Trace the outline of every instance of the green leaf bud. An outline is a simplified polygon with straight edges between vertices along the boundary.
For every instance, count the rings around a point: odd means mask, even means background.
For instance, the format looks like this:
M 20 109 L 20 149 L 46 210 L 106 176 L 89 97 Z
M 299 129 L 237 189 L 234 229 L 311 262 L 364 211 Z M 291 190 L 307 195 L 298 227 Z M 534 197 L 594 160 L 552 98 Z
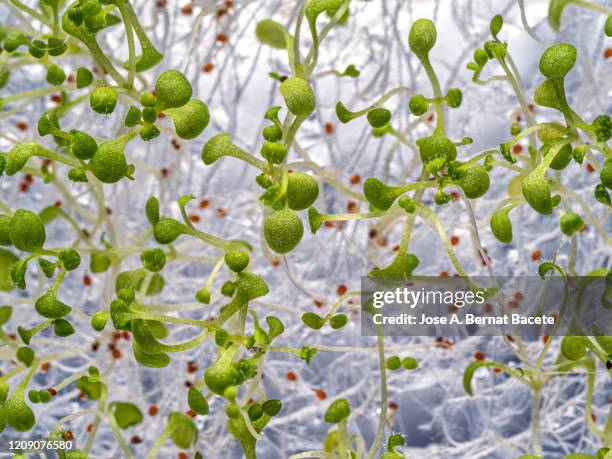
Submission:
M 368 274 L 372 278 L 377 279 L 387 284 L 403 283 L 407 277 L 411 276 L 413 271 L 419 266 L 419 259 L 414 254 L 402 252 L 398 252 L 392 262 L 386 267 L 381 269 L 377 268 L 372 269 Z
M 495 58 L 499 60 L 505 59 L 507 54 L 507 43 L 504 43 L 496 41 L 488 41 L 484 43 L 484 48 L 490 59 L 491 58 Z
M 269 316 L 266 318 L 266 322 L 268 325 L 269 329 L 268 333 L 271 339 L 281 335 L 284 331 L 284 326 L 281 320 L 274 316 Z
M 501 15 L 497 14 L 491 19 L 490 26 L 490 31 L 492 36 L 497 40 L 498 38 L 497 36 L 501 30 L 503 25 L 503 18 Z
M 153 139 L 158 137 L 160 134 L 160 132 L 156 125 L 147 124 L 142 127 L 142 128 L 139 132 L 139 134 L 142 140 L 147 141 L 153 140 Z
M 243 271 L 243 272 L 238 273 L 238 279 L 235 283 L 235 286 L 242 298 L 246 298 L 247 302 L 268 294 L 269 290 L 268 286 L 262 278 L 252 273 Z
M 64 317 L 71 312 L 72 308 L 58 300 L 53 292 L 47 292 L 35 301 L 35 309 L 43 317 L 51 319 L 59 319 Z
M 428 19 L 419 19 L 413 23 L 409 33 L 409 46 L 413 53 L 421 60 L 428 59 L 428 54 L 435 45 L 437 38 L 437 32 L 434 23 Z
M 417 94 L 411 98 L 409 102 L 409 107 L 412 114 L 416 116 L 420 116 L 427 112 L 429 108 L 429 103 L 425 97 L 421 94 Z
M 26 164 L 30 157 L 37 155 L 44 155 L 46 151 L 43 147 L 33 142 L 23 142 L 12 148 L 6 157 L 6 171 L 7 175 L 12 176 L 21 170 Z
M 204 288 L 197 290 L 195 297 L 197 302 L 201 303 L 202 304 L 209 304 L 210 302 L 210 293 L 208 289 Z
M 77 158 L 83 160 L 87 160 L 91 159 L 97 150 L 98 146 L 94 138 L 85 132 L 77 130 L 70 130 L 70 152 Z
M 97 113 L 107 115 L 111 114 L 115 109 L 117 102 L 117 88 L 104 86 L 94 89 L 90 95 L 90 107 Z
M 145 208 L 145 213 L 150 224 L 154 225 L 160 220 L 159 203 L 158 199 L 152 196 L 148 198 Z
M 459 108 L 462 102 L 462 92 L 460 89 L 454 88 L 453 89 L 449 89 L 445 97 L 445 101 L 448 106 L 452 108 Z
M 316 200 L 319 194 L 319 188 L 315 179 L 306 173 L 298 172 L 293 172 L 288 175 L 287 198 L 287 203 L 290 208 L 294 210 L 303 210 L 311 206 Z
M 191 98 L 192 94 L 192 87 L 188 80 L 181 72 L 174 70 L 168 70 L 160 75 L 156 82 L 156 104 L 158 111 L 163 111 L 169 108 L 174 108 L 181 107 L 187 103 Z
M 351 411 L 349 401 L 343 398 L 334 401 L 328 408 L 324 416 L 325 422 L 333 424 L 338 424 L 350 415 Z
M 172 242 L 176 239 L 182 234 L 186 232 L 185 226 L 175 220 L 170 218 L 162 217 L 155 225 L 153 230 L 153 234 L 156 241 L 161 244 L 168 244 Z
M 16 359 L 27 367 L 31 366 L 35 358 L 35 354 L 33 350 L 29 347 L 19 347 L 16 352 Z
M 90 266 L 90 270 L 94 273 L 101 273 L 107 271 L 111 264 L 111 259 L 107 255 L 97 252 L 91 253 Z
M 375 178 L 369 178 L 364 181 L 363 189 L 364 194 L 369 203 L 376 208 L 382 210 L 388 210 L 399 196 L 405 192 L 403 187 L 397 186 L 389 186 Z
M 600 172 L 600 179 L 602 184 L 607 188 L 612 189 L 612 158 L 606 159 L 602 168 Z M 0 219 L 0 235 L 2 234 L 2 229 L 1 216 Z M 2 237 L 0 236 L 0 245 L 8 245 L 6 244 L 2 244 Z
M 46 234 L 43 222 L 38 215 L 28 210 L 18 209 L 13 215 L 11 219 L 9 232 L 12 243 L 19 250 L 32 253 L 42 249 L 46 239 Z
M 210 117 L 208 107 L 201 101 L 197 99 L 192 99 L 181 107 L 177 108 L 167 109 L 164 113 L 171 118 L 174 124 L 176 133 L 180 138 L 188 140 L 196 137 L 201 134 L 208 125 Z
M 280 412 L 282 408 L 282 404 L 280 400 L 274 399 L 270 399 L 263 403 L 262 408 L 263 412 L 267 415 L 271 417 L 275 416 Z
M 599 115 L 593 120 L 592 127 L 596 136 L 597 142 L 607 142 L 612 136 L 612 118 L 608 115 Z
M 44 136 L 58 131 L 60 127 L 59 124 L 59 120 L 56 111 L 52 110 L 53 111 L 43 113 L 40 118 L 37 125 L 37 129 L 40 136 Z
M 308 0 L 304 9 L 304 14 L 309 24 L 313 36 L 316 36 L 316 21 L 319 15 L 324 12 L 333 13 L 333 14 L 343 5 L 343 0 Z
M 200 415 L 205 415 L 209 413 L 209 407 L 208 403 L 206 399 L 198 390 L 191 386 L 188 391 L 188 404 L 191 410 Z
M 264 222 L 263 228 L 265 240 L 270 248 L 277 253 L 284 254 L 291 252 L 299 243 L 303 236 L 304 231 L 302 222 L 295 211 L 286 207 L 285 209 L 274 212 L 267 217 Z
M 43 272 L 47 278 L 51 278 L 54 276 L 57 265 L 48 261 L 48 260 L 39 257 L 38 262 L 40 267 Z
M 257 38 L 261 43 L 277 49 L 285 49 L 287 46 L 287 39 L 288 33 L 285 27 L 279 23 L 270 19 L 264 19 L 257 24 L 255 32 Z
M 570 236 L 576 232 L 580 231 L 584 226 L 584 222 L 582 218 L 578 214 L 572 213 L 566 213 L 561 217 L 560 222 L 560 226 L 561 230 L 566 236 Z
M 109 184 L 117 182 L 128 175 L 128 165 L 123 151 L 124 143 L 117 140 L 113 140 L 101 144 L 93 156 L 88 164 L 90 170 L 99 181 Z
M 133 127 L 139 124 L 142 120 L 142 113 L 140 109 L 133 105 L 131 105 L 128 110 L 125 117 L 124 122 L 125 127 Z
M 390 357 L 386 360 L 385 367 L 390 370 L 396 370 L 400 368 L 401 366 L 401 361 L 399 357 L 394 355 Z
M 390 111 L 384 108 L 376 108 L 368 112 L 367 116 L 367 120 L 370 125 L 374 128 L 380 128 L 387 125 L 390 121 L 392 115 Z
M 221 290 L 222 295 L 229 297 L 233 296 L 235 292 L 235 287 L 234 283 L 230 281 L 227 281 L 222 285 Z
M 417 360 L 415 358 L 411 357 L 406 357 L 401 362 L 403 367 L 407 370 L 413 370 L 417 368 L 418 368 L 419 364 Z
M 46 44 L 43 41 L 39 40 L 32 40 L 28 47 L 28 51 L 32 57 L 39 59 L 42 58 L 45 54 L 47 50 Z
M 473 56 L 474 60 L 480 67 L 481 68 L 488 62 L 489 58 L 487 52 L 483 49 L 479 48 L 474 51 Z
M 348 322 L 348 317 L 344 314 L 337 314 L 331 317 L 329 322 L 332 329 L 339 329 L 344 327 Z
M 146 250 L 140 254 L 140 258 L 145 269 L 151 272 L 157 272 L 161 271 L 164 267 L 166 263 L 166 256 L 164 252 L 158 248 Z
M 134 404 L 127 402 L 112 402 L 109 406 L 109 411 L 113 411 L 112 412 L 118 425 L 121 429 L 125 429 L 131 426 L 136 425 L 142 422 L 144 418 L 140 409 Z
M 30 390 L 28 393 L 28 399 L 33 403 L 39 403 L 40 401 L 39 392 L 35 390 Z
M 612 37 L 612 15 L 609 15 L 605 23 L 604 30 L 606 36 L 611 37 Z
M 485 167 L 479 164 L 475 164 L 466 168 L 462 168 L 461 172 L 461 176 L 458 182 L 459 185 L 469 199 L 475 199 L 484 195 L 489 190 L 490 181 L 488 173 Z
M 117 293 L 118 298 L 125 302 L 128 305 L 134 302 L 136 293 L 134 288 L 130 287 L 126 287 L 119 290 Z M 139 282 L 138 284 L 138 288 L 139 288 L 141 284 Z
M 65 81 L 66 77 L 64 70 L 60 67 L 52 63 L 47 69 L 46 80 L 49 84 L 54 85 L 60 85 Z
M 456 145 L 443 134 L 445 133 L 435 133 L 431 136 L 420 139 L 416 142 L 418 146 L 421 159 L 426 166 L 429 162 L 438 158 L 442 158 L 446 161 L 452 161 L 456 159 L 456 154 L 457 152 Z
M 76 250 L 72 249 L 62 249 L 59 254 L 59 258 L 67 271 L 71 271 L 76 269 L 80 266 L 81 258 L 79 254 Z
M 150 124 L 154 123 L 157 119 L 157 112 L 155 108 L 149 107 L 145 107 L 142 111 L 142 118 L 145 123 L 149 123 Z
M 495 212 L 494 212 L 491 218 L 490 225 L 493 234 L 500 242 L 508 244 L 512 241 L 513 234 L 512 233 L 512 224 L 510 219 L 508 215 L 509 209 L 501 209 Z
M 87 68 L 81 67 L 77 69 L 76 76 L 76 84 L 78 89 L 81 89 L 87 87 L 92 84 L 93 80 L 93 75 Z
M 225 389 L 223 393 L 223 397 L 229 400 L 235 401 L 238 395 L 238 387 L 236 386 L 230 386 Z
M 38 391 L 39 399 L 42 403 L 47 403 L 49 402 L 51 398 L 51 393 L 47 390 L 45 389 Z
M 30 430 L 36 425 L 36 419 L 34 413 L 25 402 L 24 397 L 23 389 L 17 387 L 6 401 L 3 406 L 7 424 L 19 432 L 25 432 Z
M 75 330 L 72 324 L 68 321 L 64 319 L 58 319 L 54 321 L 54 332 L 56 336 L 61 337 L 66 337 L 71 335 L 75 333 Z
M 408 213 L 413 213 L 416 209 L 415 203 L 414 203 L 413 199 L 407 196 L 402 196 L 398 201 L 398 205 Z
M 303 323 L 307 326 L 312 329 L 319 329 L 323 326 L 325 322 L 323 318 L 317 314 L 312 312 L 308 312 L 303 314 L 301 318 Z
M 68 178 L 71 182 L 75 182 L 86 183 L 90 180 L 87 179 L 87 169 L 83 167 L 75 167 L 74 169 L 70 169 L 68 172 Z
M 581 336 L 565 336 L 561 343 L 561 352 L 566 359 L 574 361 L 580 359 L 586 355 L 586 341 L 585 337 Z
M 270 142 L 279 142 L 282 138 L 282 131 L 281 127 L 275 124 L 270 125 L 264 128 L 262 134 L 264 139 Z
M 154 107 L 156 102 L 156 98 L 154 94 L 150 92 L 145 92 L 140 98 L 140 102 L 143 107 Z
M 247 252 L 240 250 L 233 249 L 226 252 L 224 256 L 224 260 L 226 264 L 232 271 L 237 273 L 243 270 L 248 266 L 250 259 L 249 255 Z
M 101 332 L 105 327 L 109 317 L 110 313 L 106 311 L 100 311 L 95 313 L 92 317 L 90 322 L 92 327 L 95 331 Z
M 539 70 L 546 78 L 552 81 L 563 81 L 565 77 L 574 66 L 577 58 L 577 50 L 572 44 L 561 43 L 549 47 L 541 56 L 539 64 Z
M 8 246 L 12 245 L 12 241 L 10 235 L 10 226 L 11 218 L 7 215 L 0 215 L 0 245 L 4 246 Z
M 280 90 L 286 105 L 290 112 L 297 116 L 306 117 L 314 111 L 316 104 L 315 96 L 308 82 L 302 78 L 296 77 L 290 77 L 280 84 Z
M 451 196 L 443 191 L 442 189 L 438 189 L 435 195 L 434 196 L 434 201 L 438 206 L 442 206 L 447 204 L 451 201 Z
M 529 205 L 538 212 L 544 215 L 550 215 L 552 212 L 552 205 L 550 189 L 549 185 L 546 179 L 536 170 L 525 177 L 522 184 L 522 193 Z
M 284 144 L 275 142 L 265 142 L 261 148 L 261 154 L 263 158 L 267 160 L 273 164 L 281 164 L 285 159 L 287 155 L 288 151 L 287 147 Z
M 324 221 L 321 214 L 313 207 L 309 207 L 308 213 L 309 227 L 314 235 L 322 225 Z
M 28 40 L 26 36 L 21 32 L 10 32 L 6 37 L 2 45 L 5 50 L 10 53 L 14 52 L 19 46 L 24 45 L 28 46 Z

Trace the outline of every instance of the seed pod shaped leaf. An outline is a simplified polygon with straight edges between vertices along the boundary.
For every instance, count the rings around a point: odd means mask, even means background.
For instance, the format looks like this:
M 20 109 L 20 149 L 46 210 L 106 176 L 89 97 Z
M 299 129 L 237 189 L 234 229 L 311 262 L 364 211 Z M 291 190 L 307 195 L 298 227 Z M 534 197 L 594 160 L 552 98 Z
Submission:
M 266 218 L 263 226 L 264 236 L 269 247 L 278 254 L 285 254 L 291 252 L 299 243 L 302 238 L 304 230 L 302 222 L 295 211 L 286 207 L 284 210 L 275 211 Z
M 350 405 L 347 399 L 342 398 L 334 401 L 328 408 L 324 416 L 324 420 L 329 423 L 334 424 L 340 423 L 343 420 L 349 416 L 351 412 Z
M 93 81 L 93 74 L 87 68 L 81 67 L 77 69 L 76 80 L 77 88 L 80 89 L 84 88 L 90 85 Z
M 189 449 L 196 442 L 198 435 L 197 429 L 191 418 L 184 414 L 179 412 L 171 412 L 168 418 L 168 422 L 172 427 L 171 439 L 176 446 L 182 449 Z
M 25 432 L 31 430 L 34 426 L 36 422 L 35 416 L 33 412 L 25 402 L 23 389 L 17 388 L 6 401 L 3 406 L 6 418 L 6 422 L 14 429 L 20 432 Z
M 72 249 L 62 249 L 59 254 L 59 258 L 64 266 L 65 270 L 72 271 L 79 267 L 81 262 L 81 258 L 79 254 L 76 250 Z
M 188 80 L 181 72 L 174 70 L 168 70 L 160 75 L 156 82 L 156 103 L 158 111 L 163 111 L 169 108 L 174 108 L 181 107 L 187 103 L 191 98 L 192 94 L 192 87 Z
M 606 159 L 602 168 L 600 172 L 600 179 L 602 184 L 607 188 L 612 189 L 612 158 Z M 1 245 L 1 240 L 0 243 Z
M 72 308 L 58 300 L 53 292 L 47 292 L 35 301 L 35 309 L 43 317 L 51 319 L 59 319 L 64 317 L 71 312 Z
M 586 355 L 586 344 L 585 337 L 581 336 L 565 336 L 561 343 L 561 354 L 569 360 L 578 360 Z
M 188 140 L 196 137 L 202 133 L 208 124 L 210 117 L 208 107 L 201 101 L 197 99 L 192 99 L 184 105 L 178 108 L 167 109 L 164 113 L 171 118 L 174 124 L 176 133 L 180 138 Z
M 529 205 L 538 212 L 544 215 L 550 215 L 552 212 L 552 202 L 550 188 L 548 183 L 544 176 L 538 173 L 538 171 L 534 171 L 525 177 L 522 184 L 522 192 Z
M 437 37 L 436 29 L 434 23 L 428 19 L 419 19 L 413 23 L 409 33 L 409 45 L 412 52 L 416 54 L 420 60 L 427 59 L 429 53 L 436 43 Z
M 12 246 L 12 241 L 10 235 L 10 227 L 11 217 L 7 215 L 0 215 L 0 245 L 5 246 Z
M 606 36 L 611 37 L 612 37 L 612 15 L 609 15 L 605 23 L 604 30 Z
M 306 117 L 314 111 L 316 104 L 315 96 L 308 82 L 302 78 L 296 77 L 290 77 L 283 82 L 280 86 L 280 90 L 286 105 L 290 112 L 297 116 Z
M 230 134 L 226 133 L 221 133 L 211 138 L 204 146 L 202 152 L 202 160 L 206 166 L 213 163 L 223 156 L 243 156 L 248 154 L 231 142 Z
M 577 50 L 573 45 L 565 43 L 556 44 L 548 48 L 542 55 L 540 59 L 539 66 L 540 71 L 547 79 L 554 81 L 562 81 L 575 64 L 577 57 Z
M 512 232 L 512 224 L 510 219 L 508 215 L 509 210 L 505 209 L 500 209 L 493 214 L 491 218 L 490 226 L 492 231 L 494 235 L 500 242 L 505 243 L 511 243 L 513 235 Z
M 386 210 L 390 208 L 395 200 L 404 192 L 403 188 L 398 186 L 389 186 L 375 178 L 369 178 L 364 181 L 363 189 L 365 197 L 371 205 L 380 210 Z
M 149 197 L 146 203 L 145 210 L 146 215 L 148 220 L 151 225 L 154 225 L 160 220 L 159 203 L 158 199 L 155 197 Z
M 121 429 L 125 429 L 131 426 L 141 423 L 144 417 L 140 409 L 134 404 L 127 402 L 114 402 L 109 405 L 109 409 L 113 414 L 118 425 Z
M 157 248 L 146 250 L 140 254 L 140 258 L 145 269 L 151 272 L 157 272 L 161 271 L 164 267 L 166 263 L 166 258 L 165 254 L 162 249 Z
M 550 164 L 549 168 L 556 170 L 561 170 L 565 168 L 570 162 L 572 158 L 572 148 L 571 144 L 567 143 L 556 153 L 555 157 Z M 551 150 L 555 143 L 554 141 L 550 143 L 545 143 L 540 150 L 545 158 Z
M 18 209 L 12 216 L 10 224 L 9 232 L 12 243 L 17 249 L 26 252 L 36 252 L 42 249 L 46 239 L 46 234 L 43 222 L 37 214 L 28 210 L 22 209 Z
M 128 165 L 123 151 L 124 143 L 117 140 L 113 140 L 101 144 L 93 156 L 88 164 L 90 170 L 101 182 L 109 184 L 117 182 L 128 175 Z
M 153 232 L 154 237 L 158 243 L 163 244 L 168 244 L 172 242 L 180 236 L 180 235 L 185 233 L 185 227 L 179 222 L 175 220 L 170 218 L 163 217 L 155 224 Z
M 24 142 L 13 147 L 6 157 L 6 164 L 5 169 L 7 175 L 12 176 L 21 170 L 26 164 L 30 157 L 37 155 L 44 155 L 46 150 L 41 146 L 33 142 Z
M 306 173 L 299 172 L 289 173 L 288 179 L 287 196 L 287 203 L 290 208 L 294 210 L 303 210 L 311 206 L 317 199 L 319 192 L 319 188 L 315 179 Z
M 555 109 L 561 111 L 563 106 L 559 100 L 556 90 L 552 81 L 547 79 L 538 86 L 534 94 L 534 100 L 538 105 Z

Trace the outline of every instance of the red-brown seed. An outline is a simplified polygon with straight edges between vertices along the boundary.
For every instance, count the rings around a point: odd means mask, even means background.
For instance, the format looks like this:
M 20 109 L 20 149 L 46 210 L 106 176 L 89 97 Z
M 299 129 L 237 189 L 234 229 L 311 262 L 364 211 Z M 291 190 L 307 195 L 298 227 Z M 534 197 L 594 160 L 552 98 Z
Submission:
M 513 153 L 515 154 L 519 154 L 523 151 L 523 147 L 519 144 L 515 144 L 513 147 Z
M 532 262 L 533 261 L 538 261 L 541 257 L 542 254 L 540 250 L 535 250 L 531 255 Z
M 354 174 L 350 179 L 350 183 L 353 185 L 359 184 L 361 180 L 361 178 L 359 174 Z
M 326 399 L 327 395 L 326 392 L 320 389 L 317 389 L 315 392 L 318 399 L 322 400 Z
M 131 436 L 130 443 L 133 444 L 138 444 L 142 443 L 142 439 L 141 438 L 137 436 L 133 436 L 132 438 Z
M 587 163 L 586 166 L 587 171 L 590 173 L 596 172 L 595 171 L 595 169 L 591 163 Z
M 90 276 L 86 274 L 83 277 L 83 284 L 86 286 L 91 286 L 92 282 L 92 280 Z
M 337 290 L 336 292 L 338 296 L 341 296 L 347 293 L 348 289 L 348 288 L 345 284 L 341 284 L 337 286 Z
M 191 15 L 193 11 L 193 9 L 191 5 L 189 4 L 185 4 L 181 9 L 182 14 L 187 15 Z
M 21 130 L 19 131 L 24 131 L 28 129 L 28 125 L 27 123 L 23 121 L 18 121 L 16 125 L 17 129 Z
M 451 244 L 454 246 L 458 244 L 460 239 L 458 236 L 452 236 L 450 239 Z
M 200 209 L 204 209 L 204 208 L 208 207 L 209 203 L 210 202 L 206 199 L 202 199 L 199 203 L 199 207 Z
M 290 381 L 295 381 L 297 380 L 297 376 L 295 372 L 291 371 L 290 371 L 286 373 L 286 379 Z
M 328 122 L 324 124 L 324 127 L 326 134 L 330 135 L 334 133 L 334 128 L 333 124 Z
M 148 413 L 150 416 L 154 416 L 158 414 L 159 410 L 157 406 L 155 405 L 151 405 L 148 409 Z
M 482 352 L 478 351 L 474 353 L 474 356 L 475 360 L 479 361 L 483 361 L 485 360 L 485 356 Z
M 612 58 L 612 48 L 607 48 L 604 52 L 604 57 L 605 59 L 609 59 Z
M 210 73 L 214 70 L 214 66 L 212 63 L 208 63 L 203 66 L 202 71 L 205 73 Z
M 200 217 L 199 216 L 195 214 L 191 214 L 189 217 L 190 221 L 193 223 L 198 223 L 200 221 Z

